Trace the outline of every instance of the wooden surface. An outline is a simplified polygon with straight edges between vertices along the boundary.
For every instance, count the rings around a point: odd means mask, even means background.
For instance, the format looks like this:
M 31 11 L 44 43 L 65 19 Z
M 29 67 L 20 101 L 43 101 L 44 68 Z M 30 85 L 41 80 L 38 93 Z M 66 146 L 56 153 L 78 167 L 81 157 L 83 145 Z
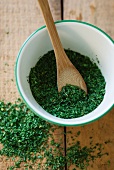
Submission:
M 29 35 L 39 27 L 44 24 L 44 21 L 39 8 L 37 0 L 0 0 L 0 99 L 4 99 L 6 101 L 15 101 L 19 96 L 15 83 L 14 76 L 14 66 L 17 54 L 22 44 Z M 98 142 L 103 144 L 110 139 L 110 143 L 104 145 L 105 151 L 109 153 L 109 155 L 95 161 L 93 165 L 86 170 L 113 170 L 114 168 L 114 122 L 114 108 L 108 114 L 98 121 L 83 127 L 67 127 L 66 131 L 72 131 L 72 135 L 69 132 L 66 137 L 66 147 L 69 147 L 76 139 L 72 142 L 72 138 L 79 130 L 81 133 L 79 139 L 83 146 L 88 145 L 90 141 L 90 137 L 93 137 L 93 144 Z M 63 19 L 75 19 L 85 21 L 93 24 L 99 27 L 105 31 L 114 39 L 114 0 L 63 0 Z M 55 21 L 61 19 L 61 5 L 60 0 L 49 0 L 49 1 L 53 16 Z M 5 159 L 0 159 L 0 170 L 6 170 L 8 165 L 12 164 L 11 160 L 7 163 Z M 59 135 L 63 138 L 63 147 L 64 145 L 64 136 L 60 133 L 65 132 L 63 127 L 56 132 L 55 131 L 54 135 L 57 141 Z M 72 170 L 74 166 L 72 165 L 68 170 Z M 108 160 L 110 160 L 110 167 L 107 163 Z
M 95 122 L 90 124 L 83 127 L 67 127 L 67 131 L 72 131 L 72 134 L 67 135 L 67 148 L 69 145 L 69 143 L 75 143 L 75 141 L 72 142 L 72 140 L 71 136 L 75 136 L 78 131 L 80 131 L 81 132 L 80 137 L 81 144 L 84 146 L 89 145 L 90 139 L 90 137 L 93 137 L 93 143 L 100 143 L 104 144 L 106 140 L 110 140 L 110 144 L 104 145 L 105 149 L 105 151 L 109 153 L 109 156 L 104 157 L 101 159 L 96 160 L 92 165 L 94 166 L 92 168 L 91 166 L 86 170 L 113 170 L 114 168 L 114 123 L 113 125 L 114 119 L 114 109 L 112 109 L 108 114 L 98 121 Z M 97 26 L 102 29 L 107 33 L 113 38 L 114 38 L 114 0 L 74 0 L 68 1 L 70 0 L 64 0 L 64 19 L 74 19 L 83 21 L 88 22 Z M 110 167 L 107 162 L 109 159 L 110 161 Z M 73 165 L 70 168 L 70 170 L 74 167 Z
M 68 0 L 64 0 L 64 19 L 72 19 L 81 20 L 87 22 L 88 22 L 97 26 L 104 30 L 107 33 L 114 39 L 114 5 L 114 0 L 74 0 L 70 1 Z
M 0 100 L 2 100 L 14 102 L 19 96 L 16 86 L 15 82 L 14 73 L 14 68 L 16 57 L 20 48 L 22 44 L 30 34 L 41 26 L 44 25 L 44 21 L 41 13 L 39 8 L 37 0 L 0 0 Z M 61 12 L 60 1 L 50 0 L 49 1 L 50 6 L 53 16 L 54 20 L 60 20 L 61 18 Z M 7 160 L 6 159 L 5 157 L 0 157 L 0 170 L 7 170 L 7 167 L 12 165 L 14 164 L 12 160 L 11 159 Z M 61 137 L 64 142 L 64 135 L 63 131 L 64 131 L 63 127 L 61 128 L 60 128 L 54 132 L 54 138 L 57 142 Z M 63 141 L 62 147 L 64 147 L 64 143 Z M 2 148 L 2 145 L 0 145 L 0 148 Z M 20 168 L 22 169 L 24 170 L 24 168 Z
M 19 96 L 15 85 L 14 74 L 14 64 L 19 50 L 22 44 L 31 33 L 41 26 L 44 25 L 44 21 L 41 13 L 39 8 L 37 0 L 0 0 L 0 63 L 2 63 L 0 66 L 0 79 L 1 77 L 0 84 L 0 97 L 1 99 L 5 98 L 5 100 L 9 100 L 13 101 Z M 55 0 L 50 0 L 49 2 L 53 14 L 54 20 L 60 20 L 61 18 L 60 5 L 60 1 L 55 2 Z

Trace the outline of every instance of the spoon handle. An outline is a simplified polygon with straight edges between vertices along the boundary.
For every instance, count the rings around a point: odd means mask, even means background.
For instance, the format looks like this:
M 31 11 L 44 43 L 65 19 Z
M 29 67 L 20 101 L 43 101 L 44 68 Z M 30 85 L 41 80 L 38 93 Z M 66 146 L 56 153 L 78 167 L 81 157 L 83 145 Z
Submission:
M 59 62 L 60 66 L 62 63 L 60 63 L 64 60 L 65 62 L 66 58 L 63 56 L 65 56 L 65 52 L 63 48 L 58 34 L 56 29 L 52 15 L 50 9 L 48 2 L 48 0 L 38 0 L 41 10 L 43 14 L 44 19 L 47 27 L 47 29 L 49 33 L 50 38 L 53 46 L 56 58 L 56 61 Z

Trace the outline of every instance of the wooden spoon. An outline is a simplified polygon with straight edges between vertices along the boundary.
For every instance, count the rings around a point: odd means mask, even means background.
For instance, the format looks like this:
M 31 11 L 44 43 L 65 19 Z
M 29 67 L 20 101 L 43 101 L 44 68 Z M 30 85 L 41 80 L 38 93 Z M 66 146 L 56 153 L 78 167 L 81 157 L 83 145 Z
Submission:
M 87 88 L 85 83 L 80 73 L 79 72 L 70 61 L 65 52 L 63 48 L 58 34 L 56 29 L 52 15 L 49 7 L 48 0 L 38 0 L 43 16 L 45 21 L 50 38 L 54 49 L 56 59 L 57 71 L 57 79 L 58 91 L 60 92 L 63 86 L 67 86 L 65 85 L 69 84 L 77 86 L 86 92 L 87 95 Z

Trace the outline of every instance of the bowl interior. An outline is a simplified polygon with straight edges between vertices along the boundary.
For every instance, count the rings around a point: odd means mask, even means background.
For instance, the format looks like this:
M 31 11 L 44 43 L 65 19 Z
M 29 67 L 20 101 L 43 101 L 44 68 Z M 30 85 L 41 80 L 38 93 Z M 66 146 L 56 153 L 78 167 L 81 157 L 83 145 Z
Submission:
M 18 88 L 19 91 L 22 97 L 29 107 L 38 115 L 51 122 L 56 123 L 60 125 L 81 125 L 92 121 L 95 120 L 103 115 L 113 106 L 114 102 L 114 77 L 113 79 L 114 71 L 114 65 L 113 67 L 114 59 L 114 45 L 111 39 L 105 33 L 98 29 L 94 27 L 84 23 L 74 22 L 60 22 L 56 24 L 56 25 L 60 38 L 64 48 L 66 49 L 70 48 L 70 49 L 78 52 L 89 57 L 95 62 L 96 62 L 102 73 L 105 79 L 106 83 L 106 92 L 104 98 L 102 102 L 94 111 L 89 114 L 79 118 L 71 119 L 63 119 L 55 117 L 48 113 L 37 103 L 33 97 L 27 80 L 30 72 L 30 69 L 35 66 L 35 65 L 40 58 L 42 56 L 49 51 L 53 49 L 50 40 L 48 33 L 45 27 L 42 28 L 34 32 L 24 43 L 18 55 L 16 63 L 16 81 Z

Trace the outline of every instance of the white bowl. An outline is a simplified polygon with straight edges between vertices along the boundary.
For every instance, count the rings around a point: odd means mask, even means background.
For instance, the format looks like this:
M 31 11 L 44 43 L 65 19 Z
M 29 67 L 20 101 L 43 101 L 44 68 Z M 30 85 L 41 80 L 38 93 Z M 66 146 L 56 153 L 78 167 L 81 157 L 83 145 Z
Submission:
M 35 66 L 40 57 L 49 51 L 53 49 L 50 40 L 47 30 L 45 26 L 41 27 L 29 36 L 22 46 L 17 57 L 15 69 L 15 74 L 17 87 L 20 93 L 20 94 L 24 101 L 35 114 L 52 123 L 65 126 L 76 126 L 86 124 L 96 120 L 107 113 L 114 105 L 114 43 L 112 39 L 104 32 L 100 29 L 90 24 L 78 21 L 70 20 L 66 20 L 62 21 L 59 21 L 55 23 L 62 43 L 64 48 L 66 49 L 70 48 L 72 50 L 88 56 L 93 59 L 101 70 L 106 82 L 106 90 L 104 98 L 100 105 L 96 109 L 90 113 L 82 117 L 70 119 L 65 119 L 56 117 L 45 111 L 36 101 L 32 95 L 29 84 L 27 80 L 30 72 L 30 69 Z M 99 59 L 99 64 L 98 62 Z

